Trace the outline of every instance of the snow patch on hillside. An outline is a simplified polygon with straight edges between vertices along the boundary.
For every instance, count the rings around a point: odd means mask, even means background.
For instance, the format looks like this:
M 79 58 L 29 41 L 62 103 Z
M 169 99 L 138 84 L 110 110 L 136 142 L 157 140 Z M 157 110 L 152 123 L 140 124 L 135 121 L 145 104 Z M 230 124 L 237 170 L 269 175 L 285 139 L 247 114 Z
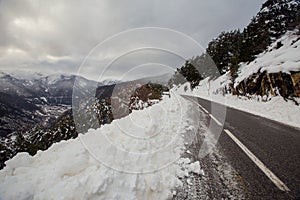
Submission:
M 293 31 L 289 31 L 276 41 L 270 45 L 270 47 L 264 52 L 258 55 L 256 59 L 249 63 L 241 63 L 239 68 L 238 75 L 235 81 L 235 87 L 242 81 L 247 78 L 251 75 L 258 72 L 260 69 L 260 72 L 266 71 L 269 73 L 275 73 L 281 71 L 281 72 L 290 73 L 290 71 L 300 71 L 300 36 Z

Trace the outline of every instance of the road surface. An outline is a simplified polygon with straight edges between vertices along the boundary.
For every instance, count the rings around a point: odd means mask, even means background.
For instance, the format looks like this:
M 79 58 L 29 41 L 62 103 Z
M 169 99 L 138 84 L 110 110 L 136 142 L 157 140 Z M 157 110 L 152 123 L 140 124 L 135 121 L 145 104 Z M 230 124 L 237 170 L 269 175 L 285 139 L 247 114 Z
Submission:
M 227 160 L 238 173 L 240 181 L 243 182 L 245 197 L 248 199 L 300 199 L 300 129 L 293 127 L 242 111 L 227 107 L 227 108 L 220 104 L 203 99 L 189 96 L 182 97 L 197 103 L 201 109 L 205 111 L 210 120 L 219 125 L 224 121 L 223 130 L 218 141 L 218 149 L 225 155 Z M 222 116 L 225 110 L 226 114 L 222 121 Z

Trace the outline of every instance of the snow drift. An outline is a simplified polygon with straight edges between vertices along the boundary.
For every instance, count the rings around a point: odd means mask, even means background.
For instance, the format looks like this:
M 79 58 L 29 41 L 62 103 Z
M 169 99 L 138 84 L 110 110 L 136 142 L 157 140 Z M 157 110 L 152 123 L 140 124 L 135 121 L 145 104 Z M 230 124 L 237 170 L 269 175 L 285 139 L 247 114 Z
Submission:
M 200 173 L 199 162 L 193 163 L 179 159 L 188 143 L 193 140 L 193 131 L 199 120 L 193 117 L 197 115 L 197 108 L 180 97 L 173 95 L 165 100 L 142 111 L 135 111 L 127 117 L 115 121 L 96 130 L 90 129 L 85 135 L 81 135 L 77 138 L 55 144 L 44 152 L 40 151 L 32 157 L 26 153 L 20 153 L 12 159 L 6 162 L 6 166 L 0 173 L 0 199 L 119 199 L 167 199 L 172 197 L 172 190 L 182 184 L 178 178 L 193 172 Z M 189 142 L 183 138 L 190 138 Z

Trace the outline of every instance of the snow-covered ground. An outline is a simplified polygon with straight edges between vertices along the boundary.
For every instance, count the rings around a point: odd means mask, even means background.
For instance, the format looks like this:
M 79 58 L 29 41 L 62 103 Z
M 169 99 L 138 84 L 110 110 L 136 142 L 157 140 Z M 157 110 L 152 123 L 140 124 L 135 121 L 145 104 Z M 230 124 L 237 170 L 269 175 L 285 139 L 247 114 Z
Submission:
M 228 85 L 229 79 L 228 74 L 226 74 L 213 81 L 208 81 L 208 79 L 201 81 L 199 85 L 194 90 L 190 90 L 190 85 L 187 83 L 179 87 L 172 89 L 179 94 L 195 96 L 222 104 L 240 110 L 254 114 L 260 116 L 274 120 L 292 126 L 300 128 L 300 121 L 299 116 L 300 110 L 300 106 L 298 106 L 292 101 L 286 101 L 280 96 L 272 97 L 266 102 L 261 99 L 264 97 L 257 96 L 247 97 L 239 96 L 235 96 L 231 94 L 225 94 L 223 89 L 225 85 Z M 300 98 L 295 99 L 300 103 Z
M 186 151 L 189 142 L 192 142 L 199 120 L 196 116 L 198 111 L 195 105 L 174 94 L 171 98 L 167 97 L 159 103 L 140 111 L 135 111 L 128 116 L 115 121 L 96 130 L 91 129 L 84 135 L 80 134 L 78 138 L 55 144 L 44 152 L 40 151 L 33 157 L 26 153 L 20 153 L 12 159 L 6 162 L 6 167 L 0 171 L 0 199 L 170 199 L 175 193 L 175 188 L 183 185 L 179 178 L 187 176 L 191 173 L 201 173 L 199 162 L 192 163 L 188 158 L 180 158 L 182 153 Z M 188 142 L 185 138 L 191 138 Z

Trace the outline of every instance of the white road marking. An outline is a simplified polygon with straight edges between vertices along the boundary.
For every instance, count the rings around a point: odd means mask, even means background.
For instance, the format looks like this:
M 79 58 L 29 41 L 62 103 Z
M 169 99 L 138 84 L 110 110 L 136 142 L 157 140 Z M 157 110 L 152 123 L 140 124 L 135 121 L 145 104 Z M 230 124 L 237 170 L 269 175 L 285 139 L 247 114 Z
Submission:
M 254 155 L 247 147 L 232 134 L 229 130 L 225 129 L 224 130 L 229 137 L 237 144 L 252 161 L 260 168 L 263 172 L 277 187 L 279 189 L 286 192 L 290 191 L 290 190 L 277 176 Z M 219 126 L 223 126 L 223 124 L 221 123 L 200 104 L 195 102 L 206 114 L 210 114 L 209 115 Z
M 224 130 L 231 139 L 238 145 L 253 162 L 257 165 L 272 182 L 281 190 L 287 192 L 291 190 L 277 177 L 277 176 L 260 161 L 249 149 L 232 134 L 229 130 L 225 129 Z
M 223 126 L 223 124 L 216 119 L 212 114 L 209 114 L 209 115 L 219 126 Z
M 193 100 L 190 98 L 188 99 L 193 102 L 199 106 L 206 114 L 209 114 L 209 112 L 201 105 L 197 102 Z
M 220 126 L 222 126 L 224 125 L 211 114 L 201 105 L 198 103 L 194 101 L 194 103 L 195 103 L 207 114 Z
M 203 111 L 207 114 L 209 114 L 209 113 L 205 108 L 201 106 Z

